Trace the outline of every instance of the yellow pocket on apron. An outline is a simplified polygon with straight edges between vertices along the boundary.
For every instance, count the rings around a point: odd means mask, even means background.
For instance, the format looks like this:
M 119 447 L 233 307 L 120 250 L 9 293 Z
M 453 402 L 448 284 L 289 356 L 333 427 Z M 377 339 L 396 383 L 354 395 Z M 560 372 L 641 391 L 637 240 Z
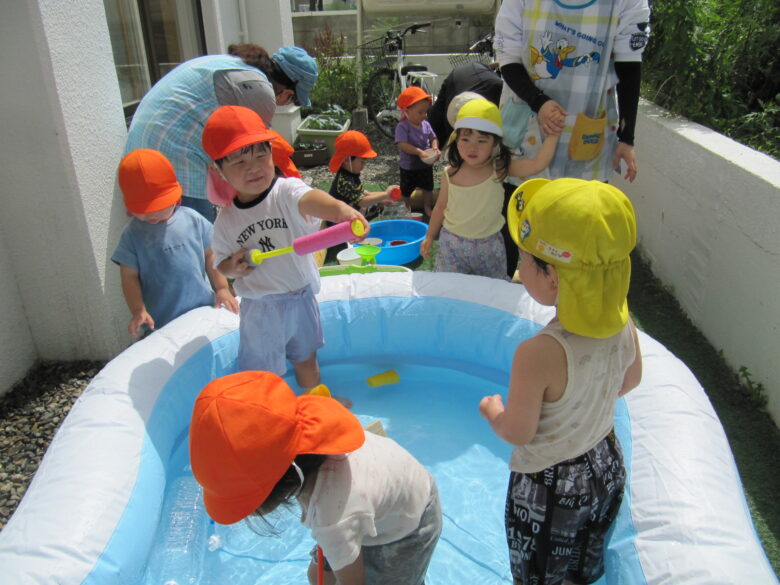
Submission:
M 582 113 L 578 113 L 576 119 L 572 132 L 568 147 L 569 156 L 571 160 L 578 161 L 586 161 L 591 160 L 598 156 L 605 142 L 605 133 L 607 117 L 606 111 L 601 118 L 591 118 Z

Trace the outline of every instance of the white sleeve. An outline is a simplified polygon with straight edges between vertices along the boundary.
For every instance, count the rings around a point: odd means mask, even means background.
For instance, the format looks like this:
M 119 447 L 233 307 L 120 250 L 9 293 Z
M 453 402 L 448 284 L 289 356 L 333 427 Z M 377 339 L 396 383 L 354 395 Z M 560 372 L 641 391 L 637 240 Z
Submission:
M 650 11 L 648 0 L 622 0 L 618 23 L 618 28 L 613 49 L 615 60 L 619 62 L 634 61 L 641 61 L 643 52 L 647 44 L 650 31 L 649 21 L 650 17 Z
M 302 228 L 309 234 L 319 228 L 321 219 L 301 214 L 299 206 L 301 198 L 314 188 L 295 177 L 277 179 L 277 184 L 280 191 L 280 204 L 286 207 L 285 215 L 289 218 L 295 218 L 294 221 L 300 222 Z
M 495 25 L 494 48 L 497 60 L 501 66 L 511 63 L 523 63 L 522 59 L 525 45 L 523 36 L 521 23 L 525 0 L 504 0 L 496 18 Z

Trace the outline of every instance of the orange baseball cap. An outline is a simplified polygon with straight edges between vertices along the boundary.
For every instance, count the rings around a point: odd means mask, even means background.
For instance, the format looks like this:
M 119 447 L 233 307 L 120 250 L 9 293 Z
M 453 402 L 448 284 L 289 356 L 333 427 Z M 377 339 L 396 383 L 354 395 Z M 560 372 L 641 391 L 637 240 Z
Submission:
M 431 95 L 425 92 L 422 88 L 415 86 L 410 86 L 402 91 L 397 100 L 398 108 L 402 110 L 406 109 L 418 102 L 425 100 L 432 100 Z
M 190 459 L 194 477 L 203 488 L 204 505 L 211 518 L 222 524 L 232 524 L 248 516 L 260 507 L 299 454 L 340 454 L 354 451 L 365 442 L 364 431 L 358 419 L 347 409 L 332 398 L 306 394 L 297 397 L 289 386 L 276 374 L 260 371 L 246 371 L 215 379 L 201 391 L 194 405 L 189 437 Z
M 285 177 L 294 177 L 301 178 L 300 173 L 290 157 L 295 152 L 293 147 L 277 132 L 271 129 L 267 130 L 275 136 L 271 143 L 272 155 L 274 165 L 281 170 Z
M 175 205 L 180 199 L 182 195 L 182 188 L 177 180 L 174 168 L 168 159 L 158 151 L 150 149 L 136 149 L 127 154 L 121 161 L 118 170 L 118 180 L 126 208 L 130 213 L 137 214 L 152 213 Z
M 373 158 L 378 155 L 372 148 L 368 139 L 363 133 L 353 130 L 348 130 L 337 137 L 334 142 L 335 151 L 329 163 L 329 170 L 332 172 L 337 172 L 347 156 L 354 156 L 362 158 Z
M 239 149 L 252 144 L 274 140 L 275 136 L 266 126 L 259 114 L 248 108 L 240 106 L 221 106 L 214 111 L 207 121 L 202 134 L 202 147 L 212 160 L 218 160 Z

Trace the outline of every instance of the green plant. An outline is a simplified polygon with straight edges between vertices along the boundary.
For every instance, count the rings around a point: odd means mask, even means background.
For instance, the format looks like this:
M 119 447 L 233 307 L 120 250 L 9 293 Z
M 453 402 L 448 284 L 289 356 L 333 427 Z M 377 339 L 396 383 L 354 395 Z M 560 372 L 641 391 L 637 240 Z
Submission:
M 344 125 L 346 121 L 350 119 L 350 114 L 337 104 L 318 114 L 313 114 L 308 117 L 309 121 L 308 126 L 309 129 L 329 130 L 340 130 Z
M 741 381 L 741 385 L 746 389 L 755 405 L 760 409 L 764 409 L 768 402 L 768 397 L 766 396 L 765 389 L 762 383 L 753 380 L 752 375 L 747 367 L 743 365 L 738 370 L 738 377 Z
M 357 74 L 355 61 L 352 57 L 347 55 L 347 38 L 342 34 L 335 34 L 330 26 L 326 24 L 324 28 L 315 35 L 312 47 L 306 47 L 308 53 L 315 56 L 319 70 L 318 80 L 311 93 L 312 111 L 319 112 L 326 110 L 334 105 L 339 105 L 347 111 L 353 111 L 357 105 Z
M 775 157 L 780 157 L 780 143 L 777 139 L 780 123 L 780 57 L 777 50 L 780 39 L 780 5 L 774 0 L 700 0 L 696 2 L 680 2 L 676 0 L 652 0 L 652 32 L 643 65 L 643 95 L 655 103 Z

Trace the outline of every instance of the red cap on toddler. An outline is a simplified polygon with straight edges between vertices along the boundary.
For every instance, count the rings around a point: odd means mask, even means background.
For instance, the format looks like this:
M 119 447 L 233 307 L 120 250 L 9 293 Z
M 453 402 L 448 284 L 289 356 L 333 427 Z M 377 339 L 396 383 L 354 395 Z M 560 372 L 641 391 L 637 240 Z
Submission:
M 364 444 L 365 436 L 361 423 L 352 413 L 333 398 L 308 394 L 297 396 L 282 378 L 270 372 L 245 371 L 215 379 L 203 388 L 195 402 L 189 433 L 190 460 L 194 477 L 203 488 L 203 499 L 208 514 L 220 524 L 232 524 L 250 515 L 262 505 L 299 454 L 341 454 L 354 451 Z
M 182 195 L 182 188 L 178 181 L 173 167 L 169 160 L 160 152 L 150 149 L 136 149 L 127 154 L 120 163 L 118 170 L 118 182 L 123 194 L 124 203 L 129 212 L 135 214 L 143 214 L 152 213 L 175 205 L 180 199 Z
M 216 161 L 241 148 L 257 143 L 270 141 L 275 139 L 275 135 L 268 129 L 260 116 L 251 109 L 240 106 L 221 106 L 211 115 L 207 121 L 202 134 L 202 147 L 212 160 Z
M 300 173 L 290 157 L 295 151 L 293 147 L 277 132 L 271 129 L 267 130 L 275 136 L 271 143 L 272 157 L 274 165 L 283 173 L 285 177 L 294 177 L 301 178 Z
M 406 109 L 423 100 L 432 100 L 431 95 L 425 92 L 422 88 L 415 86 L 410 86 L 402 91 L 397 100 L 398 108 L 402 110 Z
M 349 130 L 339 135 L 335 140 L 334 145 L 335 152 L 329 163 L 329 170 L 332 172 L 337 172 L 345 159 L 349 156 L 354 156 L 362 158 L 373 158 L 378 155 L 372 148 L 368 139 L 363 133 L 353 130 Z

